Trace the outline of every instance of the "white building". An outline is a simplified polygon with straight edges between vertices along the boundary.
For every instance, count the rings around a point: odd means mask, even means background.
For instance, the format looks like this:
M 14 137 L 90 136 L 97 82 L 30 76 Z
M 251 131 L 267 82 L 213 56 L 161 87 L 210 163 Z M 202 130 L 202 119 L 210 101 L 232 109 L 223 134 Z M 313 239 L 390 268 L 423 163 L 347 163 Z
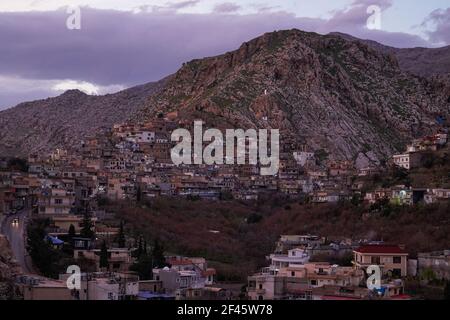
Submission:
M 303 265 L 309 261 L 310 257 L 305 250 L 298 248 L 288 250 L 288 254 L 271 254 L 269 257 L 271 263 L 269 269 L 275 271 L 284 268 L 296 266 Z

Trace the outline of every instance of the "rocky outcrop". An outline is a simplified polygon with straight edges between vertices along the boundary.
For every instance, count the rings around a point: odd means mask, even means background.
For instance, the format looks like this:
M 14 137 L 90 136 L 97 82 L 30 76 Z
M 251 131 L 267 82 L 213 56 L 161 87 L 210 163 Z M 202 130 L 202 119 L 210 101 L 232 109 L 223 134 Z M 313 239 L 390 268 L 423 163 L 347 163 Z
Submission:
M 0 300 L 13 298 L 14 292 L 13 280 L 13 276 L 20 273 L 20 268 L 16 262 L 14 261 L 12 252 L 10 248 L 9 243 L 6 237 L 0 234 Z
M 78 145 L 83 138 L 97 132 L 103 128 L 111 128 L 113 124 L 123 122 L 132 114 L 140 109 L 149 96 L 161 89 L 165 81 L 157 82 L 135 87 L 113 94 L 102 96 L 90 96 L 78 90 L 70 90 L 60 96 L 32 102 L 23 103 L 13 108 L 0 112 L 0 125 L 2 129 L 0 133 L 0 155 L 24 156 L 34 152 L 46 152 L 61 147 L 69 149 Z
M 266 34 L 243 45 L 237 50 L 220 56 L 188 62 L 170 79 L 164 89 L 150 98 L 146 106 L 136 119 L 151 118 L 157 113 L 178 110 L 179 118 L 187 121 L 200 118 L 210 126 L 236 128 L 279 128 L 284 135 L 293 136 L 301 143 L 305 143 L 315 150 L 325 150 L 333 158 L 359 160 L 363 163 L 368 160 L 376 161 L 402 149 L 409 139 L 431 133 L 436 128 L 435 117 L 439 114 L 448 114 L 450 102 L 444 92 L 437 87 L 438 83 L 415 76 L 401 69 L 395 55 L 381 52 L 362 42 L 349 40 L 337 35 L 322 36 L 297 30 L 290 30 Z
M 366 44 L 376 50 L 386 54 L 393 54 L 399 62 L 399 65 L 402 70 L 419 76 L 428 78 L 436 76 L 450 75 L 450 46 L 446 46 L 441 48 L 424 48 L 420 47 L 414 48 L 398 48 L 387 46 L 371 40 L 364 40 L 356 38 L 347 34 L 339 33 L 331 33 L 331 35 L 336 35 L 350 41 L 358 41 Z
M 181 121 L 190 122 L 200 118 L 213 128 L 278 128 L 283 136 L 293 137 L 300 143 L 309 145 L 314 151 L 323 150 L 333 158 L 358 160 L 361 164 L 383 158 L 401 150 L 410 139 L 433 132 L 436 128 L 436 116 L 449 114 L 450 88 L 447 75 L 436 71 L 436 64 L 444 58 L 435 59 L 435 54 L 428 55 L 431 67 L 427 71 L 438 75 L 426 78 L 413 74 L 402 56 L 414 61 L 415 55 L 399 55 L 397 49 L 366 41 L 361 41 L 338 34 L 322 35 L 294 30 L 269 33 L 245 43 L 237 50 L 218 56 L 188 62 L 175 74 L 160 82 L 129 89 L 112 95 L 100 96 L 89 96 L 77 91 L 71 91 L 55 98 L 22 104 L 9 110 L 0 112 L 0 154 L 23 155 L 33 152 L 48 151 L 57 147 L 70 148 L 77 145 L 86 136 L 125 120 L 140 121 L 176 110 Z

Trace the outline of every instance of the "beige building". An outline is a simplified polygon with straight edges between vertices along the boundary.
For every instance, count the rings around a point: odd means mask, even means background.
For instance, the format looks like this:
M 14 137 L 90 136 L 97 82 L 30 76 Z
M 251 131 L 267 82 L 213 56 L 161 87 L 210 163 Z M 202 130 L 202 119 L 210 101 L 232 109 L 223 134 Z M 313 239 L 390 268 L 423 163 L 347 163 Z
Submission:
M 59 216 L 60 215 L 52 217 L 53 226 L 58 229 L 58 233 L 66 233 L 68 232 L 71 225 L 73 225 L 76 233 L 79 233 L 82 228 L 82 226 L 83 216 L 71 215 L 63 215 Z M 94 225 L 97 220 L 97 218 L 92 216 L 91 220 Z
M 17 287 L 18 287 L 24 298 L 24 300 L 76 300 L 71 291 L 67 287 L 66 281 L 60 280 L 55 280 L 37 276 L 23 276 L 18 279 Z
M 75 204 L 75 181 L 66 179 L 55 179 L 53 180 L 46 180 L 38 197 L 37 203 L 38 205 L 38 211 L 39 215 L 45 215 L 49 216 L 60 215 L 69 215 L 71 211 Z
M 409 170 L 421 166 L 421 161 L 422 157 L 420 153 L 414 152 L 410 152 L 412 153 L 407 153 L 398 155 L 394 155 L 393 158 L 394 164 L 398 166 L 399 167 Z
M 402 246 L 396 245 L 363 245 L 354 251 L 354 258 L 353 263 L 355 268 L 358 269 L 366 270 L 369 265 L 379 265 L 384 276 L 391 272 L 393 276 L 403 277 L 407 276 L 407 268 L 408 254 Z
M 109 266 L 108 271 L 115 272 L 123 272 L 128 271 L 130 266 L 133 264 L 134 260 L 131 255 L 131 249 L 125 248 L 112 248 L 108 250 L 108 260 Z M 96 262 L 97 270 L 100 270 L 100 249 L 84 250 L 85 249 L 80 250 L 74 249 L 74 258 L 77 259 L 82 258 Z

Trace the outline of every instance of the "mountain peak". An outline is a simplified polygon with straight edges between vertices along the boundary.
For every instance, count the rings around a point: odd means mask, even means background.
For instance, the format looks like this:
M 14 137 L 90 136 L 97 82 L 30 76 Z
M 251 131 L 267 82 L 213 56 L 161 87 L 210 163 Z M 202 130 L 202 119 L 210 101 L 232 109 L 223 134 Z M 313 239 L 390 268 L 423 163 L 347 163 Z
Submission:
M 60 96 L 89 96 L 85 92 L 78 89 L 70 89 L 66 91 Z

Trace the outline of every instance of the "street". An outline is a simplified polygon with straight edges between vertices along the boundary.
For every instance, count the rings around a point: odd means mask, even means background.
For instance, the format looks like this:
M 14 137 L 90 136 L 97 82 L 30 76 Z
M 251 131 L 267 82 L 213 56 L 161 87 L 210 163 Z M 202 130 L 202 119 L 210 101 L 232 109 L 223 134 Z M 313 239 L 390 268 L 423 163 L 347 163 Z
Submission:
M 25 229 L 29 211 L 25 209 L 14 215 L 9 216 L 4 218 L 1 228 L 1 233 L 5 235 L 8 239 L 15 258 L 21 267 L 24 274 L 33 274 L 34 272 L 32 266 L 31 260 L 25 248 Z M 18 223 L 12 223 L 16 220 L 14 219 L 18 219 Z

